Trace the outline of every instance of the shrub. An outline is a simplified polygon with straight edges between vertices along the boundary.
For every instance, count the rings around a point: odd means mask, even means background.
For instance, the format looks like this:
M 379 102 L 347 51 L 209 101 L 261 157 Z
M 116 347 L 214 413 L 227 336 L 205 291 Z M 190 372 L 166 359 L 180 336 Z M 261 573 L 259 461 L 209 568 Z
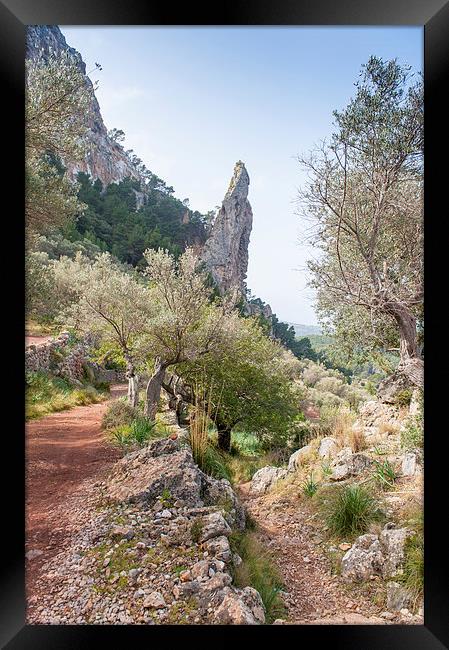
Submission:
M 155 436 L 156 430 L 155 432 L 156 423 L 155 421 L 151 421 L 147 418 L 143 416 L 139 416 L 134 419 L 131 424 L 130 431 L 130 439 L 135 442 L 141 446 L 145 444 L 150 439 Z
M 260 543 L 254 530 L 247 530 L 242 533 L 233 532 L 229 539 L 232 551 L 241 557 L 242 561 L 240 565 L 232 567 L 233 579 L 235 586 L 240 587 L 251 586 L 259 592 L 266 610 L 266 622 L 270 623 L 275 619 L 285 616 L 285 607 L 279 595 L 283 585 L 279 572 L 272 559 L 270 554 Z
M 202 458 L 202 463 L 199 465 L 201 470 L 210 476 L 217 479 L 224 479 L 231 480 L 231 472 L 228 466 L 226 458 L 224 454 L 212 444 L 209 443 Z
M 344 439 L 349 433 L 355 418 L 354 413 L 347 408 L 338 408 L 330 406 L 323 406 L 320 411 L 320 430 L 323 435 L 330 435 L 335 437 L 338 439 Z
M 363 429 L 357 428 L 352 428 L 349 433 L 349 440 L 352 451 L 355 453 L 362 451 L 367 448 L 367 443 L 365 435 Z
M 103 416 L 102 423 L 102 428 L 107 429 L 113 429 L 125 425 L 131 425 L 132 422 L 135 415 L 134 409 L 130 406 L 125 398 L 120 398 L 111 402 Z
M 39 372 L 26 372 L 26 420 L 41 417 L 50 413 L 71 409 L 75 406 L 96 403 L 105 399 L 105 395 L 99 392 L 92 386 L 87 386 L 80 389 L 76 388 L 65 378 L 52 376 L 51 373 Z
M 312 497 L 316 492 L 318 488 L 318 483 L 315 482 L 313 478 L 313 472 L 311 472 L 311 473 L 307 480 L 303 483 L 302 488 L 303 493 L 308 497 Z
M 405 546 L 405 556 L 402 576 L 400 578 L 411 593 L 414 601 L 415 608 L 417 603 L 422 597 L 423 593 L 424 575 L 424 542 L 422 534 L 418 533 L 407 539 Z
M 365 533 L 371 523 L 382 519 L 382 514 L 374 497 L 363 486 L 357 485 L 348 485 L 346 486 L 337 486 L 331 489 L 324 497 L 321 503 L 321 509 L 330 532 L 340 537 L 349 536 L 354 536 Z
M 401 447 L 406 451 L 423 447 L 424 443 L 424 434 L 422 424 L 422 417 L 419 415 L 409 417 L 404 427 L 401 431 Z
M 403 389 L 397 393 L 394 399 L 396 405 L 406 407 L 404 406 L 409 406 L 412 398 L 412 391 L 409 389 Z
M 375 467 L 374 474 L 374 478 L 383 490 L 387 490 L 392 488 L 397 477 L 396 473 L 393 467 L 390 462 L 386 460 L 382 462 L 374 460 Z

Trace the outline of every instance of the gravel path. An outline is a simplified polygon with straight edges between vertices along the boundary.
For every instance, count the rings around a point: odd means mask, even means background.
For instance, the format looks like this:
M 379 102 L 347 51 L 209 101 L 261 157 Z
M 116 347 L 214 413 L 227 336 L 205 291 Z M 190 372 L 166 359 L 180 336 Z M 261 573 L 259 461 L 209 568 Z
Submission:
M 31 608 L 39 595 L 39 577 L 43 565 L 64 549 L 71 537 L 85 522 L 85 509 L 82 504 L 89 502 L 93 483 L 99 480 L 117 459 L 121 456 L 121 452 L 106 443 L 101 426 L 101 420 L 109 402 L 77 407 L 65 412 L 56 413 L 27 423 L 26 428 L 26 586 L 28 604 Z M 127 388 L 123 385 L 113 385 L 110 396 L 114 399 L 126 393 Z
M 257 524 L 258 535 L 261 542 L 272 554 L 273 559 L 279 570 L 285 586 L 283 598 L 288 614 L 286 623 L 293 624 L 379 624 L 398 623 L 398 620 L 387 620 L 379 615 L 383 612 L 382 604 L 376 604 L 375 594 L 380 585 L 377 578 L 369 584 L 365 594 L 344 583 L 338 575 L 333 574 L 331 561 L 324 551 L 324 542 L 323 535 L 305 503 L 296 498 L 269 495 L 254 497 L 248 494 L 249 483 L 239 485 L 239 493 L 247 510 Z

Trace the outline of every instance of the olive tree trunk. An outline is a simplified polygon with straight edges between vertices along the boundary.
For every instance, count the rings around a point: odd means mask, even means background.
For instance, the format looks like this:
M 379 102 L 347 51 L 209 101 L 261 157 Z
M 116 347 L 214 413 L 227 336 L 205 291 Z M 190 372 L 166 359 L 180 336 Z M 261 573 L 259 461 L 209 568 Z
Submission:
M 231 442 L 231 428 L 223 425 L 217 427 L 218 437 L 218 445 L 221 450 L 226 452 L 230 452 Z
M 127 359 L 127 370 L 125 375 L 128 380 L 128 402 L 132 408 L 136 408 L 138 404 L 138 387 L 139 379 L 137 374 L 136 374 L 134 365 L 131 360 Z
M 403 375 L 414 385 L 422 389 L 424 381 L 423 372 L 424 365 L 419 353 L 417 341 L 416 319 L 407 308 L 399 304 L 395 304 L 390 308 L 390 312 L 395 319 L 398 325 L 400 341 L 400 361 L 398 367 L 397 372 Z
M 148 419 L 153 421 L 155 419 L 160 397 L 162 385 L 165 375 L 166 365 L 162 362 L 160 358 L 156 358 L 155 362 L 154 371 L 148 382 L 146 389 L 146 397 L 145 401 L 144 414 Z

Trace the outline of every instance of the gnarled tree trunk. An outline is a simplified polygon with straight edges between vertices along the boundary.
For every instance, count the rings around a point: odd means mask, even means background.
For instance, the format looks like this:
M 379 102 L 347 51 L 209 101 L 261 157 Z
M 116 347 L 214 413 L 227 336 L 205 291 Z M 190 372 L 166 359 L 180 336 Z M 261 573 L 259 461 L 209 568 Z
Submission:
M 390 313 L 395 319 L 399 328 L 400 346 L 400 361 L 397 369 L 397 373 L 404 375 L 412 384 L 422 389 L 424 380 L 423 373 L 423 361 L 420 357 L 418 350 L 416 323 L 416 319 L 407 308 L 400 304 L 396 303 L 390 307 Z
M 158 356 L 155 361 L 154 371 L 148 382 L 146 389 L 146 397 L 144 410 L 144 414 L 148 419 L 153 420 L 155 419 L 160 397 L 162 385 L 165 374 L 166 366 Z
M 218 436 L 218 445 L 221 450 L 228 452 L 230 451 L 231 443 L 231 427 L 222 424 L 217 426 Z
M 138 404 L 138 385 L 139 379 L 137 374 L 136 374 L 134 365 L 132 361 L 127 357 L 127 370 L 125 375 L 128 380 L 128 403 L 133 407 L 131 408 L 136 408 Z

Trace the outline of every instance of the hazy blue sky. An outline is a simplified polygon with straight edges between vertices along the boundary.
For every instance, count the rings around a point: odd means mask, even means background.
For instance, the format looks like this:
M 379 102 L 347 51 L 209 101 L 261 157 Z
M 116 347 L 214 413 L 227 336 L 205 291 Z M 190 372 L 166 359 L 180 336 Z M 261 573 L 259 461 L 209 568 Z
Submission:
M 315 253 L 309 247 L 298 243 L 305 226 L 295 213 L 295 195 L 304 178 L 295 156 L 308 151 L 332 130 L 332 110 L 343 108 L 353 94 L 360 67 L 372 53 L 387 59 L 396 58 L 418 70 L 422 70 L 422 29 L 418 27 L 366 27 L 230 28 L 62 27 L 67 43 L 79 50 L 90 71 L 98 61 L 104 69 L 90 77 L 99 81 L 97 96 L 107 128 L 120 128 L 126 133 L 125 148 L 132 148 L 149 169 L 173 186 L 179 199 L 189 198 L 191 208 L 206 212 L 221 203 L 237 159 L 245 162 L 251 180 L 249 195 L 254 217 L 249 252 L 248 285 L 252 292 L 270 304 L 281 320 L 310 324 L 317 323 L 313 307 L 313 293 L 306 286 L 305 261 Z

